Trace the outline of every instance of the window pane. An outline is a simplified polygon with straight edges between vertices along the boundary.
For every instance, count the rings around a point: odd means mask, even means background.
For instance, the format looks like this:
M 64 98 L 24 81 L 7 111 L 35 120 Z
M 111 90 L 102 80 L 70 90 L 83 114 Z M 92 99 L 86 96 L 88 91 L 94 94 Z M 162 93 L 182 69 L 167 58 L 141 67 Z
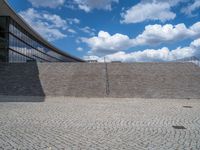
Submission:
M 9 27 L 9 31 L 14 35 L 13 37 L 10 33 L 9 40 L 9 46 L 12 51 L 12 49 L 17 52 L 16 56 L 19 56 L 19 59 L 13 58 L 14 61 L 18 60 L 20 61 L 24 61 L 25 57 L 21 58 L 18 53 L 19 53 L 26 56 L 37 60 L 38 61 L 50 61 L 54 62 L 63 61 L 71 61 L 71 59 L 56 52 L 50 48 L 49 48 L 44 44 L 39 41 L 32 36 L 25 30 L 13 20 L 11 19 Z M 4 36 L 6 36 L 2 34 L 2 38 Z M 1 42 L 2 43 L 3 43 L 2 39 Z
M 6 17 L 1 16 L 0 19 L 0 32 L 5 32 L 6 30 L 6 19 L 7 21 Z
M 0 62 L 6 62 L 6 56 L 7 54 L 5 49 L 0 49 Z
M 6 49 L 6 39 L 1 37 L 0 38 L 0 48 L 4 49 L 5 47 Z

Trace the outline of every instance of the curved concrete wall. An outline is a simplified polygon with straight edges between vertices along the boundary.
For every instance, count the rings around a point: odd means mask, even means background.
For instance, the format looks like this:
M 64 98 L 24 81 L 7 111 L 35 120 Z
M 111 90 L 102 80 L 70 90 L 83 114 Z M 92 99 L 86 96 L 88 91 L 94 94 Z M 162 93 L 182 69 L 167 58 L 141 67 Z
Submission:
M 81 97 L 101 97 L 146 98 L 200 98 L 200 68 L 191 63 L 144 63 L 122 64 L 118 63 L 108 64 L 97 64 L 75 63 L 28 63 L 26 64 L 0 64 L 0 95 L 23 96 L 58 96 Z

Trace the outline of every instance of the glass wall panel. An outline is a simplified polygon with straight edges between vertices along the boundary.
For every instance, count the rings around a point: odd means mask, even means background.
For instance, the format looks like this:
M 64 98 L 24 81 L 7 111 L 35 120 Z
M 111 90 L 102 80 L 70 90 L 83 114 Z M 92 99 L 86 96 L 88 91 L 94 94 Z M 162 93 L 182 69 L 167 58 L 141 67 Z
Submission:
M 49 61 L 55 62 L 58 61 L 58 60 L 52 57 L 47 55 L 48 54 L 42 53 L 42 52 L 38 50 L 33 48 L 25 43 L 21 40 L 14 36 L 10 34 L 9 37 L 9 47 L 10 49 L 19 53 L 35 59 L 38 61 L 42 62 Z
M 1 49 L 5 49 L 7 45 L 6 34 L 7 33 L 0 33 L 0 47 Z M 4 37 L 3 38 L 3 36 L 4 36 Z
M 0 32 L 5 32 L 7 28 L 6 26 L 7 22 L 7 17 L 1 16 L 0 17 Z
M 4 49 L 0 49 L 0 62 L 6 62 L 7 58 L 7 51 Z
M 0 17 L 0 62 L 6 62 L 8 53 L 7 48 L 7 27 L 6 29 L 7 22 L 7 17 L 2 17 L 4 16 Z
M 9 50 L 9 62 L 12 63 L 19 63 L 17 62 L 23 63 L 31 61 L 33 61 L 33 59 L 31 59 L 18 53 L 11 50 Z
M 69 61 L 74 61 L 74 60 L 70 58 L 60 54 L 51 49 L 44 44 L 40 42 L 31 35 L 20 26 L 13 20 L 11 18 L 9 28 L 9 48 L 14 51 L 9 52 L 9 56 L 11 57 L 10 61 L 13 62 L 22 61 L 22 62 L 26 61 L 23 55 L 24 55 L 37 61 L 44 62 L 48 61 L 52 62 Z M 13 55 L 13 56 L 10 55 L 14 54 Z M 19 55 L 22 54 L 21 56 Z

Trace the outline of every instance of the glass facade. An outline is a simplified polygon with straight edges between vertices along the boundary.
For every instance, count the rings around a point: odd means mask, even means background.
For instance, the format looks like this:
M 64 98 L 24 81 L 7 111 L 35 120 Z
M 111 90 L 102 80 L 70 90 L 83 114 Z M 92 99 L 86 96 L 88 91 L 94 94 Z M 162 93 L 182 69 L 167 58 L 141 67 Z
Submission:
M 0 62 L 4 62 L 8 60 L 7 47 L 8 49 L 8 43 L 7 38 L 8 40 L 7 36 L 8 38 L 7 34 L 8 35 L 7 31 L 8 33 L 7 28 L 7 17 L 0 17 Z
M 69 56 L 69 57 L 62 54 L 54 50 L 53 50 L 41 42 L 39 41 L 29 33 L 12 19 L 9 17 L 0 17 L 0 62 L 8 62 L 12 63 L 21 62 L 28 62 L 32 61 L 45 62 L 72 62 L 76 61 L 76 60 Z

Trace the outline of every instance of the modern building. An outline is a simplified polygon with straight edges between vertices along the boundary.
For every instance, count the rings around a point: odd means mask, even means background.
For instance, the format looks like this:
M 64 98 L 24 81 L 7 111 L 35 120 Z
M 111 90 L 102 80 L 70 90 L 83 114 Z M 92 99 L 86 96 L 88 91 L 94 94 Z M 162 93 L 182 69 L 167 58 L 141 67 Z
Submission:
M 19 62 L 28 62 L 32 61 L 43 62 L 84 62 L 84 61 L 80 59 L 70 55 L 60 50 L 52 45 L 35 31 L 35 30 L 26 23 L 23 18 L 20 17 L 9 5 L 5 0 L 0 0 L 0 62 L 8 62 L 12 63 Z
M 99 61 L 95 60 L 87 60 L 88 63 L 97 63 Z

